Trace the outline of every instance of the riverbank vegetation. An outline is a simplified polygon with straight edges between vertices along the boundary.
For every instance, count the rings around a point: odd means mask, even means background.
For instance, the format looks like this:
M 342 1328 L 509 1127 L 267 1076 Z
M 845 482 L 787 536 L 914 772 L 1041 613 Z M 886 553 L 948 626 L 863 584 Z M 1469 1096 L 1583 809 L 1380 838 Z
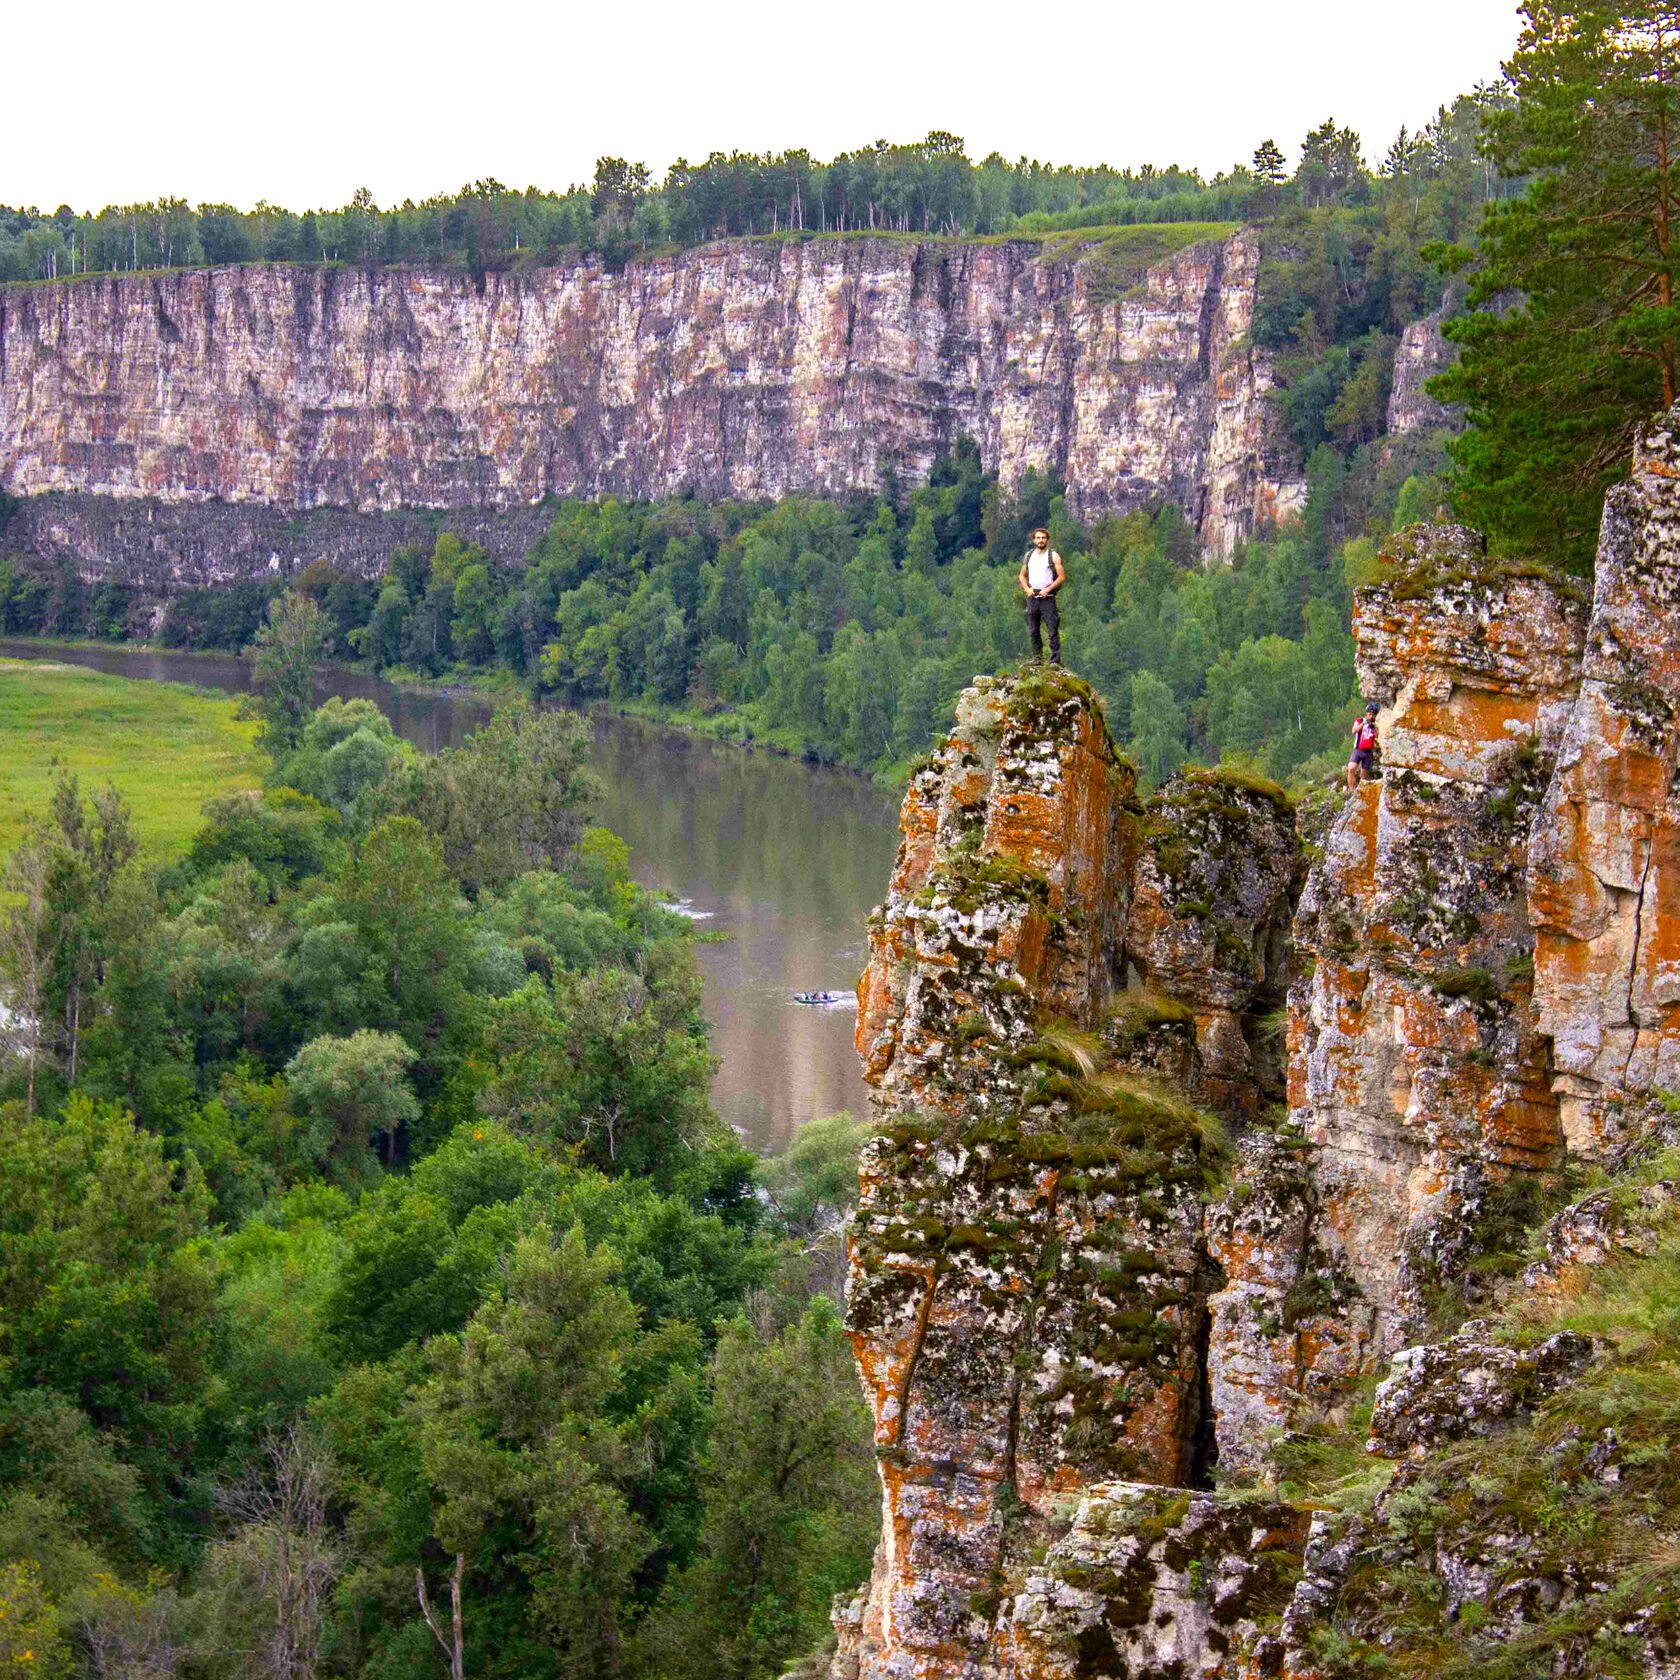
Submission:
M 757 1163 L 714 1117 L 690 926 L 633 883 L 622 842 L 589 822 L 594 794 L 577 721 L 561 712 L 505 712 L 454 752 L 415 757 L 367 702 L 300 702 L 318 614 L 301 594 L 269 615 L 261 653 L 261 786 L 225 781 L 190 834 L 140 844 L 145 812 L 61 763 L 4 865 L 0 947 L 0 1612 L 9 1660 L 53 1677 L 444 1676 L 457 1626 L 467 1675 L 771 1677 L 824 1633 L 829 1596 L 863 1578 L 879 1521 L 868 1429 L 837 1315 L 835 1221 L 855 1191 L 856 1128 L 830 1123 L 756 1189 Z M 75 742 L 86 713 L 55 701 L 61 671 L 0 674 L 5 716 L 35 719 L 32 733 L 0 731 L 0 775 Z M 168 710 L 178 692 L 94 677 L 103 705 L 120 713 L 122 688 Z
M 1171 504 L 1086 526 L 1070 516 L 1059 485 L 1031 471 L 1013 495 L 984 473 L 968 441 L 935 466 L 930 483 L 899 496 L 842 503 L 794 497 L 775 505 L 600 501 L 556 503 L 551 527 L 519 566 L 502 567 L 446 530 L 430 550 L 400 549 L 372 582 L 314 564 L 295 579 L 295 593 L 319 607 L 321 655 L 433 680 L 518 682 L 545 701 L 580 707 L 601 703 L 888 775 L 925 750 L 973 674 L 1014 666 L 1028 650 L 1016 573 L 1033 525 L 1046 522 L 1068 566 L 1062 629 L 1068 660 L 1106 696 L 1110 725 L 1155 780 L 1186 762 L 1243 758 L 1278 780 L 1315 770 L 1339 741 L 1354 695 L 1349 584 L 1389 527 L 1433 510 L 1443 437 L 1433 432 L 1341 448 L 1317 437 L 1308 456 L 1305 515 L 1220 562 L 1203 562 L 1194 533 Z M 168 647 L 237 649 L 252 642 L 282 584 L 259 579 L 225 591 L 181 591 L 171 598 L 158 635 Z M 30 616 L 47 593 L 32 587 L 0 598 L 9 631 L 57 631 L 67 621 Z M 102 586 L 105 608 L 126 622 L 115 582 Z

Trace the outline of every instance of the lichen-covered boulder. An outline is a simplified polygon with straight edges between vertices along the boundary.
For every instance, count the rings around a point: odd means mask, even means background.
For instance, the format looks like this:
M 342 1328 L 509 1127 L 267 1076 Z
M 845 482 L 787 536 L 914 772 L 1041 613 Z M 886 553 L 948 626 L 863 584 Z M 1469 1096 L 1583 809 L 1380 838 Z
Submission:
M 1006 1582 L 1007 1601 L 994 1673 L 1038 1680 L 1078 1680 L 1085 1676 L 1125 1676 L 1132 1680 L 1238 1680 L 1262 1641 L 1261 1626 L 1285 1609 L 1299 1573 L 1309 1519 L 1307 1512 L 1285 1503 L 1256 1499 L 1224 1502 L 1209 1494 L 1114 1482 L 1091 1487 L 1081 1499 L 1070 1527 L 1046 1549 L 1041 1563 L 1028 1566 L 1018 1587 Z
M 1527 1349 L 1493 1342 L 1488 1324 L 1472 1320 L 1447 1342 L 1406 1348 L 1396 1355 L 1376 1392 L 1367 1450 L 1385 1458 L 1420 1457 L 1439 1444 L 1486 1432 L 1520 1415 L 1576 1376 L 1595 1353 L 1592 1338 L 1562 1331 Z
M 1644 1185 L 1598 1189 L 1556 1214 L 1545 1226 L 1542 1256 L 1527 1267 L 1523 1275 L 1523 1287 L 1538 1295 L 1562 1294 L 1572 1280 L 1621 1256 L 1647 1257 L 1657 1252 L 1663 1239 L 1660 1217 L 1680 1195 L 1680 1184 L 1672 1179 L 1661 1179 Z

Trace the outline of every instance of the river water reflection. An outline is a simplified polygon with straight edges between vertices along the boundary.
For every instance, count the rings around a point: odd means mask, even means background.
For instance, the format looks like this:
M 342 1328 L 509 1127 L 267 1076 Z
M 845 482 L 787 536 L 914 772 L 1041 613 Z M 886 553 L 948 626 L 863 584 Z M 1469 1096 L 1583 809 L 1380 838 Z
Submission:
M 706 928 L 730 937 L 698 948 L 713 1050 L 721 1061 L 713 1092 L 716 1108 L 761 1150 L 779 1151 L 802 1122 L 842 1107 L 861 1113 L 865 1094 L 852 1044 L 853 1010 L 801 1006 L 791 1001 L 794 990 L 851 990 L 863 963 L 863 918 L 884 891 L 897 840 L 896 804 L 863 779 L 841 771 L 713 743 L 640 721 L 601 715 L 594 718 L 594 764 L 604 792 L 598 819 L 628 842 L 638 880 L 677 895 Z M 399 734 L 426 752 L 457 744 L 490 714 L 479 696 L 407 690 L 339 667 L 322 667 L 317 698 L 362 696 L 379 704 Z M 0 655 L 75 663 L 130 678 L 181 682 L 239 693 L 249 687 L 249 667 L 239 658 L 113 648 L 68 649 L 0 639 Z

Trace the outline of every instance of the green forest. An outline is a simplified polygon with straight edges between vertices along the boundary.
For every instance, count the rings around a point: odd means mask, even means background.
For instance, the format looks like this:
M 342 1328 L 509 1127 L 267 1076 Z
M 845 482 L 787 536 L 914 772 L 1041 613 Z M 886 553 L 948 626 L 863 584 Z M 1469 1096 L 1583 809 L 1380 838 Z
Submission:
M 418 758 L 367 701 L 307 706 L 311 602 L 278 608 L 263 643 L 265 789 L 211 799 L 184 855 L 143 857 L 124 801 L 63 776 L 4 868 L 0 950 L 18 1048 L 0 1080 L 0 1673 L 57 1676 L 444 1675 L 453 1633 L 458 1597 L 465 1673 L 512 1676 L 768 1676 L 823 1636 L 830 1598 L 865 1574 L 879 1517 L 869 1429 L 838 1318 L 839 1218 L 855 1198 L 856 1131 L 847 1115 L 810 1125 L 781 1160 L 761 1164 L 715 1119 L 690 925 L 632 882 L 623 843 L 589 822 L 593 792 L 577 720 L 558 712 L 505 711 L 458 750 Z
M 1157 781 L 1189 759 L 1243 758 L 1284 778 L 1334 747 L 1354 692 L 1347 569 L 1372 553 L 1371 539 L 1335 540 L 1336 518 L 1381 524 L 1420 505 L 1426 481 L 1399 474 L 1439 458 L 1429 441 L 1392 460 L 1370 451 L 1351 468 L 1328 446 L 1316 455 L 1320 498 L 1304 527 L 1246 547 L 1235 565 L 1199 566 L 1194 535 L 1171 505 L 1086 529 L 1068 517 L 1056 487 L 1031 474 L 1016 495 L 1005 494 L 981 472 L 974 449 L 961 449 L 896 511 L 889 502 L 838 504 L 791 497 L 768 509 L 739 504 L 581 502 L 564 505 L 522 568 L 498 568 L 447 531 L 430 551 L 398 551 L 382 581 L 365 584 L 312 567 L 295 585 L 323 609 L 322 651 L 403 674 L 452 679 L 509 668 L 547 702 L 645 709 L 808 756 L 894 775 L 929 746 L 975 673 L 1016 665 L 1028 651 L 1017 569 L 1035 523 L 1047 522 L 1072 578 L 1063 595 L 1064 656 L 1107 697 L 1110 725 Z M 170 645 L 240 647 L 254 634 L 272 586 L 174 597 L 160 633 Z
M 312 565 L 292 585 L 322 609 L 321 654 L 397 675 L 459 681 L 513 674 L 545 703 L 649 710 L 727 735 L 895 777 L 943 730 L 955 696 L 978 673 L 1019 664 L 1029 646 L 1016 574 L 1034 524 L 1047 524 L 1070 572 L 1062 594 L 1064 657 L 1106 696 L 1110 726 L 1157 782 L 1188 760 L 1245 759 L 1277 779 L 1324 771 L 1354 697 L 1349 581 L 1371 562 L 1377 534 L 1434 509 L 1443 439 L 1420 434 L 1342 452 L 1324 441 L 1308 459 L 1312 493 L 1305 520 L 1243 547 L 1231 562 L 1203 565 L 1194 533 L 1171 504 L 1085 528 L 1067 514 L 1058 486 L 1033 473 L 1011 494 L 982 472 L 973 445 L 962 446 L 897 508 L 889 501 L 828 502 L 791 497 L 770 508 L 739 503 L 579 501 L 558 505 L 552 526 L 520 567 L 499 567 L 447 530 L 426 550 L 397 550 L 383 578 L 371 582 Z M 134 598 L 120 583 L 85 592 L 71 575 L 8 574 L 0 560 L 0 625 L 10 634 L 126 636 Z M 267 580 L 171 596 L 158 636 L 169 647 L 238 650 L 251 642 L 283 584 Z
M 678 158 L 658 183 L 645 163 L 601 157 L 591 183 L 560 192 L 480 180 L 425 200 L 381 209 L 364 188 L 341 208 L 292 211 L 261 202 L 250 211 L 172 197 L 87 211 L 0 207 L 0 281 L 48 280 L 82 274 L 251 262 L 446 263 L 479 269 L 541 263 L 588 251 L 615 265 L 634 254 L 728 238 L 877 232 L 942 237 L 1036 236 L 1059 230 L 1144 223 L 1235 222 L 1269 216 L 1286 207 L 1367 206 L 1468 168 L 1483 199 L 1509 193 L 1512 184 L 1475 159 L 1479 117 L 1503 97 L 1487 87 L 1439 112 L 1414 135 L 1401 130 L 1374 175 L 1362 156 L 1360 137 L 1329 119 L 1305 136 L 1294 171 L 1273 139 L 1210 183 L 1196 169 L 1055 166 L 1024 158 L 1011 163 L 996 154 L 971 163 L 960 137 L 940 130 L 908 145 L 879 141 L 823 163 L 801 149 L 770 155 L 714 152 L 699 165 Z

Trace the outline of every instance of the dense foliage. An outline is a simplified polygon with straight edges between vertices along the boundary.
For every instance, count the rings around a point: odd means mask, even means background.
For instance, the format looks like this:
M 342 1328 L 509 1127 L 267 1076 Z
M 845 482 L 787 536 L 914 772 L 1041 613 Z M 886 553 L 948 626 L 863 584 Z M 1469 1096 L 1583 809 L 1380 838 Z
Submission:
M 1033 474 L 1013 497 L 982 473 L 973 446 L 964 445 L 903 503 L 787 499 L 773 508 L 693 502 L 566 502 L 522 567 L 500 568 L 447 532 L 429 553 L 401 550 L 371 589 L 316 566 L 300 576 L 299 591 L 321 603 L 324 645 L 337 655 L 434 676 L 508 668 L 549 699 L 663 709 L 732 735 L 756 737 L 811 756 L 881 770 L 924 752 L 972 675 L 1019 662 L 1027 648 L 1017 571 L 1033 525 L 1046 521 L 1069 567 L 1062 622 L 1068 659 L 1107 696 L 1111 724 L 1157 778 L 1188 758 L 1248 757 L 1283 776 L 1337 744 L 1353 689 L 1347 570 L 1369 559 L 1373 534 L 1425 510 L 1439 438 L 1361 445 L 1345 455 L 1322 443 L 1310 457 L 1311 500 L 1304 520 L 1242 548 L 1231 563 L 1201 564 L 1192 532 L 1171 505 L 1084 528 L 1069 516 L 1055 485 Z M 173 598 L 161 634 L 179 646 L 237 646 L 247 621 L 220 610 L 227 597 L 184 595 Z
M 865 1574 L 878 1520 L 867 1424 L 835 1306 L 835 1221 L 855 1196 L 856 1127 L 826 1121 L 754 1191 L 755 1162 L 714 1118 L 690 927 L 631 881 L 623 843 L 587 822 L 592 791 L 576 721 L 559 712 L 507 711 L 453 752 L 417 759 L 366 701 L 300 708 L 295 680 L 325 616 L 306 595 L 276 603 L 262 635 L 267 789 L 212 800 L 187 854 L 160 871 L 144 862 L 123 801 L 64 780 L 5 864 L 0 908 L 0 1260 L 0 1642 L 8 1671 L 95 1678 L 449 1674 L 458 1601 L 465 1673 L 512 1677 L 773 1676 L 824 1633 L 829 1598 Z
M 1039 235 L 1056 230 L 1149 223 L 1228 222 L 1267 217 L 1282 208 L 1378 202 L 1430 161 L 1403 129 L 1381 173 L 1373 176 L 1362 157 L 1360 137 L 1328 120 L 1305 137 L 1292 178 L 1274 141 L 1264 141 L 1252 159 L 1206 181 L 1199 171 L 1170 167 L 1055 166 L 1024 158 L 1012 163 L 995 153 L 972 163 L 960 137 L 937 129 L 913 144 L 876 143 L 822 162 L 801 149 L 763 155 L 714 152 L 700 164 L 678 159 L 657 183 L 644 163 L 601 157 L 591 183 L 556 192 L 476 180 L 455 193 L 381 209 L 364 188 L 341 208 L 294 212 L 261 202 L 251 211 L 170 197 L 82 213 L 65 204 L 52 213 L 0 206 L 0 280 L 40 280 L 77 274 L 250 262 L 445 263 L 481 267 L 548 260 L 561 253 L 588 249 L 615 263 L 638 251 L 729 237 L 877 231 L 937 236 Z M 1484 197 L 1501 190 L 1494 177 L 1483 176 Z
M 1470 301 L 1478 307 L 1449 328 L 1464 351 L 1441 394 L 1465 404 L 1472 427 L 1457 446 L 1456 500 L 1462 513 L 1499 540 L 1589 569 L 1604 492 L 1626 469 L 1637 427 L 1675 402 L 1680 313 L 1675 294 L 1680 206 L 1680 95 L 1680 7 L 1644 0 L 1616 5 L 1563 5 L 1534 0 L 1522 9 L 1527 25 L 1507 73 L 1517 99 L 1488 122 L 1489 155 L 1502 172 L 1537 176 L 1527 196 L 1493 207 L 1481 226 L 1477 253 L 1459 247 L 1455 260 L 1476 263 Z
M 1018 663 L 1028 646 L 1016 574 L 1034 523 L 1047 522 L 1069 569 L 1062 620 L 1068 659 L 1106 695 L 1111 726 L 1157 780 L 1185 761 L 1244 757 L 1285 778 L 1337 746 L 1353 693 L 1348 587 L 1389 525 L 1427 515 L 1441 495 L 1439 434 L 1335 445 L 1333 403 L 1299 417 L 1310 490 L 1305 516 L 1220 563 L 1203 563 L 1192 532 L 1172 505 L 1083 527 L 1068 515 L 1057 485 L 1032 472 L 1014 496 L 1000 490 L 966 442 L 900 503 L 789 498 L 771 509 L 747 504 L 567 502 L 521 566 L 502 568 L 446 530 L 429 552 L 401 549 L 373 584 L 316 564 L 300 575 L 289 612 L 311 607 L 311 650 L 429 677 L 511 672 L 549 701 L 653 708 L 720 731 L 861 768 L 888 769 L 924 752 L 973 674 Z M 265 616 L 280 585 L 260 580 L 229 591 L 182 591 L 171 598 L 159 635 L 171 647 L 267 650 L 276 631 Z M 0 589 L 0 627 L 15 633 L 84 634 L 100 621 L 54 607 L 54 580 L 31 573 Z M 298 785 L 337 801 L 365 746 L 325 740 L 321 765 Z M 119 628 L 127 626 L 126 590 L 113 581 L 98 592 Z M 277 725 L 289 740 L 306 684 L 293 672 L 291 713 Z

